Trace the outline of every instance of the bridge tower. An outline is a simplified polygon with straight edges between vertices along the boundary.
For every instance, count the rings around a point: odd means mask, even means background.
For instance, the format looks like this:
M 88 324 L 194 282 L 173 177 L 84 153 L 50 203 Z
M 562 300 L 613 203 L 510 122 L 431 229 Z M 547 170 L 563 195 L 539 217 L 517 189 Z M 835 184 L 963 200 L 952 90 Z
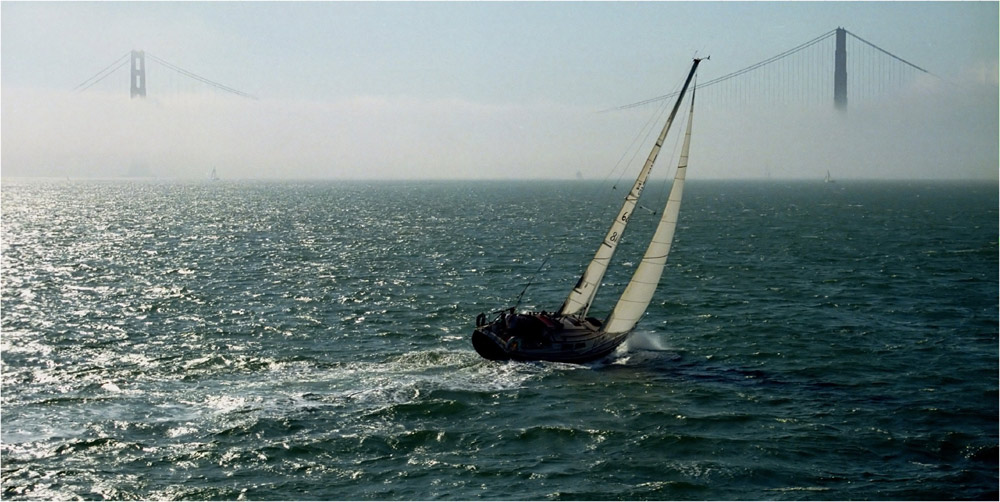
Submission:
M 834 103 L 836 108 L 840 110 L 846 110 L 848 97 L 847 92 L 847 62 L 846 39 L 846 29 L 839 27 L 836 30 L 835 66 L 834 73 Z
M 131 98 L 139 97 L 143 99 L 146 95 L 146 82 L 145 59 L 144 51 L 135 51 L 134 49 L 131 53 L 131 85 L 130 92 Z

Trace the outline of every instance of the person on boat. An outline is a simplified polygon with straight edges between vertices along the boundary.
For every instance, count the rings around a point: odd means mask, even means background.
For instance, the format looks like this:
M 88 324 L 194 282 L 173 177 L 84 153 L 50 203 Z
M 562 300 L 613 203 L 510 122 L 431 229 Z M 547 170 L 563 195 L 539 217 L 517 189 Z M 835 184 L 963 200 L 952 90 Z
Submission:
M 498 335 L 503 336 L 508 329 L 508 321 L 506 312 L 501 312 L 499 316 L 495 322 L 491 323 L 491 327 L 492 331 Z
M 506 317 L 505 321 L 505 325 L 507 329 L 513 331 L 517 329 L 519 322 L 518 318 L 521 316 L 512 313 L 511 315 Z

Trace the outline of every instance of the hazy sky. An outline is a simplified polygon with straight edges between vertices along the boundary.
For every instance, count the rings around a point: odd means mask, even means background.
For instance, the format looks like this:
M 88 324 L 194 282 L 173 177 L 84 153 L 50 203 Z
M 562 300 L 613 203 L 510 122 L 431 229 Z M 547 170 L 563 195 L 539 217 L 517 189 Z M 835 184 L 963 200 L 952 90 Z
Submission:
M 822 177 L 828 169 L 839 178 L 998 178 L 998 4 L 994 2 L 821 2 L 817 3 L 723 2 L 356 3 L 328 2 L 113 3 L 3 2 L 0 6 L 0 91 L 3 176 L 116 176 L 139 168 L 161 177 L 205 177 L 213 167 L 225 178 L 603 178 L 613 167 L 656 107 L 606 113 L 596 112 L 671 92 L 686 72 L 693 55 L 712 55 L 700 72 L 703 81 L 744 68 L 841 26 L 939 76 L 914 80 L 900 94 L 877 105 L 852 106 L 846 114 L 826 107 L 715 107 L 696 117 L 689 178 Z M 148 99 L 130 101 L 125 68 L 82 94 L 72 89 L 132 49 L 143 50 L 202 76 L 257 96 L 257 101 L 216 93 L 149 62 Z

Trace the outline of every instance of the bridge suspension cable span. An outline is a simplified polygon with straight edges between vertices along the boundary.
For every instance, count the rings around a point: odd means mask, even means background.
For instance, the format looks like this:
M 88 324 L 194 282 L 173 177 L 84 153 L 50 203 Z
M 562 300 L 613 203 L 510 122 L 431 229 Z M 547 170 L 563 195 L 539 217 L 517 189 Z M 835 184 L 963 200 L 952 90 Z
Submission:
M 96 74 L 75 87 L 74 91 L 82 92 L 101 81 L 128 63 L 130 52 L 127 52 Z
M 258 98 L 250 94 L 198 75 L 190 71 L 169 62 L 145 51 L 144 55 L 149 57 L 150 60 L 181 75 L 213 87 L 221 91 L 233 94 L 250 99 L 257 100 Z M 129 64 L 134 51 L 131 51 L 124 54 L 106 67 L 76 86 L 73 90 L 78 92 L 82 92 L 102 81 L 123 67 Z M 145 69 L 132 69 L 144 73 Z M 141 85 L 145 85 L 144 81 Z
M 843 28 L 838 28 L 827 32 L 797 46 L 771 57 L 741 69 L 699 84 L 696 88 L 701 89 L 728 81 L 766 67 L 810 48 L 838 34 L 839 31 L 853 38 L 879 52 L 917 71 L 932 75 L 932 73 L 878 46 Z M 602 113 L 629 109 L 672 98 L 679 94 L 676 92 L 671 93 L 608 109 L 602 111 Z M 840 75 L 846 79 L 845 74 Z M 838 39 L 843 37 L 838 35 Z
M 255 96 L 200 76 L 166 61 L 148 52 L 146 54 L 152 60 L 178 73 L 226 92 L 234 94 L 251 99 L 258 100 Z

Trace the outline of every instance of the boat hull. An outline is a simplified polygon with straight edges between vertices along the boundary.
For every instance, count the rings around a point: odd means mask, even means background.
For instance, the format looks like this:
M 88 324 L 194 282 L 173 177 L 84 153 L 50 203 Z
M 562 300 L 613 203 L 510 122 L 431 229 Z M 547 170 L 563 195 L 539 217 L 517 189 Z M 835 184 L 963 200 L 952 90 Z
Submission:
M 508 360 L 512 358 L 510 353 L 506 349 L 503 341 L 483 331 L 476 329 L 473 333 L 471 339 L 473 346 L 477 353 L 485 359 L 494 360 Z
M 628 333 L 609 333 L 601 330 L 600 322 L 592 319 L 584 320 L 568 317 L 549 316 L 542 314 L 519 314 L 510 316 L 502 316 L 490 323 L 477 326 L 471 337 L 473 348 L 483 357 L 490 360 L 545 361 L 576 363 L 585 363 L 605 357 L 616 349 L 627 337 Z

